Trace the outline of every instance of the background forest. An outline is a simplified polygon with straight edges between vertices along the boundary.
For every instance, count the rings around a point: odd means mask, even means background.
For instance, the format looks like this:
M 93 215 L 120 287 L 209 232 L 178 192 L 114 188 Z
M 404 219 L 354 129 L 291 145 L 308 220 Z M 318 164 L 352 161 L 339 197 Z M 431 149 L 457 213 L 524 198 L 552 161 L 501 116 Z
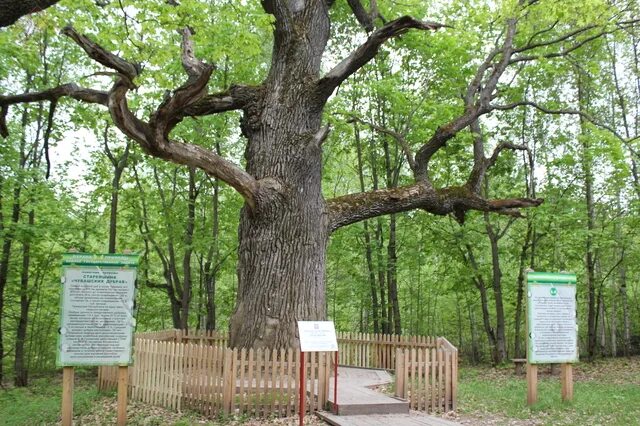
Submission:
M 547 40 L 590 22 L 610 23 L 597 31 L 573 34 L 555 55 L 541 43 L 534 59 L 510 70 L 501 96 L 529 105 L 509 105 L 482 118 L 477 132 L 461 131 L 430 164 L 432 179 L 441 186 L 465 181 L 473 162 L 470 140 L 482 136 L 491 150 L 504 143 L 520 146 L 501 153 L 484 180 L 486 198 L 544 197 L 542 206 L 526 210 L 522 219 L 471 211 L 463 222 L 418 211 L 393 214 L 345 227 L 332 236 L 327 259 L 327 313 L 339 330 L 347 331 L 446 336 L 469 362 L 499 362 L 524 355 L 526 271 L 572 271 L 578 275 L 578 311 L 581 359 L 640 353 L 640 215 L 640 140 L 640 30 L 624 23 L 639 15 L 636 1 L 539 1 L 519 36 L 530 43 L 544 36 Z M 235 305 L 238 213 L 244 200 L 232 189 L 200 171 L 150 158 L 111 125 L 106 109 L 67 100 L 19 105 L 8 112 L 9 137 L 0 140 L 0 378 L 24 385 L 29 375 L 54 369 L 58 320 L 61 254 L 73 248 L 85 252 L 133 251 L 140 254 L 137 327 L 139 331 L 177 328 L 226 330 Z M 383 46 L 378 57 L 338 88 L 324 115 L 332 130 L 324 144 L 324 196 L 406 185 L 409 166 L 403 149 L 419 146 L 442 123 L 461 112 L 464 91 L 480 63 L 501 36 L 504 13 L 514 1 L 379 1 L 380 15 L 394 18 L 406 14 L 450 25 L 438 32 L 409 32 Z M 107 48 L 144 65 L 143 88 L 134 93 L 131 108 L 142 113 L 158 103 L 182 76 L 177 29 L 189 24 L 194 29 L 198 55 L 217 66 L 209 87 L 220 91 L 236 81 L 261 82 L 270 60 L 272 23 L 257 1 L 145 1 L 141 10 L 131 0 L 100 1 L 66 1 L 0 31 L 0 94 L 38 91 L 70 81 L 107 86 L 110 79 L 58 30 L 71 21 L 78 31 L 96 38 Z M 239 112 L 185 120 L 174 133 L 243 164 L 244 141 L 238 129 Z M 366 39 L 343 1 L 332 8 L 334 43 L 328 48 L 339 59 Z

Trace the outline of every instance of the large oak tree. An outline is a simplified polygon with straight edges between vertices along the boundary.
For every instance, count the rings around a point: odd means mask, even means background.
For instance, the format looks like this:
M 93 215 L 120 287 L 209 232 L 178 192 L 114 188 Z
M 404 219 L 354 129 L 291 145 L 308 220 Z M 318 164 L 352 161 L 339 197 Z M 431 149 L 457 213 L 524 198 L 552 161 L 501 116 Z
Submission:
M 39 92 L 0 96 L 0 133 L 7 135 L 6 118 L 10 104 L 46 101 L 57 102 L 62 96 L 107 107 L 114 124 L 149 155 L 202 170 L 232 186 L 244 199 L 239 229 L 237 305 L 230 324 L 231 346 L 290 346 L 296 341 L 296 321 L 325 319 L 325 258 L 329 236 L 340 228 L 373 217 L 418 209 L 437 215 L 453 215 L 461 222 L 470 210 L 519 216 L 522 208 L 538 206 L 543 200 L 526 198 L 486 199 L 480 191 L 485 174 L 504 150 L 525 148 L 505 141 L 487 154 L 482 137 L 472 138 L 473 166 L 465 184 L 438 188 L 431 180 L 429 162 L 459 133 L 479 128 L 478 119 L 492 112 L 524 106 L 537 107 L 549 113 L 561 113 L 526 99 L 501 98 L 520 68 L 537 59 L 563 57 L 626 23 L 613 25 L 616 15 L 600 24 L 586 23 L 571 25 L 550 22 L 532 31 L 527 19 L 531 8 L 543 8 L 547 2 L 532 0 L 506 5 L 500 20 L 505 25 L 494 46 L 480 63 L 462 95 L 461 113 L 449 121 L 443 123 L 414 151 L 402 137 L 397 138 L 413 178 L 409 185 L 324 199 L 322 192 L 322 149 L 331 129 L 322 123 L 325 105 L 338 86 L 377 56 L 382 44 L 411 30 L 446 31 L 445 25 L 404 16 L 390 21 L 382 19 L 373 0 L 367 8 L 359 0 L 347 0 L 358 22 L 369 35 L 364 42 L 325 74 L 320 71 L 331 35 L 332 0 L 262 0 L 263 12 L 274 16 L 273 47 L 268 74 L 259 85 L 234 84 L 221 93 L 209 93 L 208 84 L 215 67 L 196 58 L 189 28 L 182 31 L 182 63 L 188 79 L 171 93 L 144 119 L 129 108 L 127 97 L 143 68 L 101 47 L 97 42 L 67 26 L 63 31 L 94 60 L 111 70 L 115 81 L 108 92 L 69 83 Z M 183 120 L 233 110 L 242 110 L 241 131 L 246 140 L 245 168 L 207 148 L 172 138 L 172 130 Z M 527 27 L 528 34 L 519 32 L 520 27 Z

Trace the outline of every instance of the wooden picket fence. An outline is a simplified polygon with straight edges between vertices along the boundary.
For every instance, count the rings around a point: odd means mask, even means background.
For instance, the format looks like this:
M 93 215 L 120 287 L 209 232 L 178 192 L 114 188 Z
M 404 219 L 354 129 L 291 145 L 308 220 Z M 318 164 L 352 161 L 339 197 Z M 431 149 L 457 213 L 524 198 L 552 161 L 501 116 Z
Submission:
M 422 347 L 400 348 L 396 349 L 395 386 L 397 397 L 409 400 L 410 409 L 431 412 L 446 412 L 457 409 L 458 350 L 444 338 L 438 338 L 437 347 Z
M 396 366 L 396 350 L 400 348 L 438 348 L 438 339 L 430 336 L 411 336 L 380 334 L 348 333 L 337 333 L 337 338 L 339 346 L 339 365 L 345 365 L 366 368 L 374 368 L 390 370 L 395 370 Z
M 375 368 L 391 370 L 395 369 L 396 348 L 433 348 L 440 349 L 439 338 L 428 336 L 411 336 L 384 334 L 375 334 L 338 332 L 337 337 L 339 348 L 339 364 L 343 365 L 366 368 Z M 157 340 L 165 340 L 177 342 L 203 343 L 218 345 L 226 345 L 228 341 L 228 334 L 224 332 L 195 330 L 187 332 L 183 330 L 167 330 L 157 332 L 137 333 L 135 338 L 141 338 Z
M 129 369 L 129 385 L 132 399 L 177 410 L 188 408 L 210 415 L 218 413 L 246 413 L 253 416 L 286 416 L 299 412 L 299 349 L 269 350 L 240 350 L 227 348 L 228 334 L 214 331 L 199 331 L 165 330 L 154 332 L 136 333 L 134 346 L 135 362 Z M 396 396 L 408 400 L 412 409 L 433 412 L 455 411 L 457 404 L 458 350 L 444 338 L 353 333 L 338 333 L 339 365 L 395 370 Z M 307 400 L 306 411 L 324 410 L 328 395 L 328 381 L 334 367 L 332 353 L 313 353 L 306 355 Z M 98 388 L 113 389 L 117 386 L 117 367 L 99 367 Z
M 135 344 L 135 364 L 129 367 L 129 381 L 130 397 L 135 400 L 176 410 L 193 409 L 211 417 L 219 413 L 245 413 L 251 416 L 287 416 L 299 413 L 300 352 L 294 349 L 276 350 L 230 349 L 220 345 L 207 345 L 154 340 L 137 336 Z M 323 410 L 327 403 L 330 375 L 333 367 L 331 353 L 305 353 L 305 372 L 307 396 L 305 400 L 305 411 Z M 99 367 L 99 389 L 114 389 L 117 384 L 117 367 Z

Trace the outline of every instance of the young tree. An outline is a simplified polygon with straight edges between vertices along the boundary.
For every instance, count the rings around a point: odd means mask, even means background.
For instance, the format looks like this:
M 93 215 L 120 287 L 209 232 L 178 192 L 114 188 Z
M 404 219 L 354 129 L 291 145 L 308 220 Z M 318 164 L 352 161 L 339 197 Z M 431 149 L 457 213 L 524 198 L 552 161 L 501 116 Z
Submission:
M 182 63 L 189 79 L 167 96 L 145 121 L 131 110 L 127 97 L 143 68 L 114 54 L 70 27 L 62 30 L 93 59 L 113 71 L 114 83 L 109 91 L 96 90 L 71 83 L 44 91 L 0 97 L 0 133 L 8 133 L 4 121 L 9 105 L 68 97 L 108 107 L 114 124 L 150 155 L 201 170 L 235 188 L 244 198 L 239 229 L 237 306 L 230 325 L 231 346 L 288 346 L 296 341 L 296 320 L 325 318 L 325 256 L 329 235 L 340 228 L 370 218 L 417 209 L 438 215 L 453 214 L 461 223 L 468 211 L 474 210 L 518 216 L 521 208 L 539 206 L 543 200 L 526 198 L 486 199 L 479 193 L 483 176 L 501 152 L 514 146 L 501 142 L 489 157 L 485 157 L 485 147 L 479 139 L 473 141 L 473 166 L 467 181 L 461 185 L 437 186 L 431 178 L 430 165 L 445 145 L 482 116 L 492 112 L 535 103 L 527 100 L 509 98 L 508 81 L 518 69 L 540 58 L 564 57 L 592 40 L 624 26 L 613 7 L 606 10 L 608 19 L 559 22 L 548 14 L 555 7 L 553 2 L 533 1 L 506 2 L 499 10 L 504 27 L 492 33 L 499 40 L 478 66 L 463 93 L 463 103 L 454 117 L 441 123 L 414 153 L 409 146 L 402 149 L 413 176 L 413 184 L 346 195 L 325 201 L 322 192 L 322 145 L 329 135 L 329 128 L 322 125 L 322 114 L 328 99 L 343 82 L 373 59 L 384 43 L 411 30 L 435 31 L 445 25 L 404 16 L 374 29 L 381 20 L 375 3 L 367 11 L 358 0 L 348 2 L 358 21 L 369 33 L 367 40 L 323 75 L 320 67 L 330 38 L 333 0 L 262 0 L 263 10 L 273 18 L 273 50 L 266 78 L 259 85 L 233 85 L 222 93 L 208 94 L 207 85 L 215 67 L 196 58 L 189 28 L 182 31 Z M 170 134 L 183 119 L 231 111 L 242 110 L 241 131 L 247 141 L 244 168 L 203 147 L 178 140 Z M 583 7 L 572 3 L 567 8 Z

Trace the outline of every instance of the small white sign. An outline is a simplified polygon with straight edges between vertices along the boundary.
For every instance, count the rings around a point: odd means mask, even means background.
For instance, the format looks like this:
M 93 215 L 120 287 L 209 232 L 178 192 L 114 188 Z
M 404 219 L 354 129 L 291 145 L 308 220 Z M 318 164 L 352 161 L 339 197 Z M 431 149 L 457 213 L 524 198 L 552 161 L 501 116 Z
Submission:
M 326 351 L 333 352 L 338 351 L 338 347 L 334 323 L 331 321 L 298 321 L 298 326 L 301 352 L 322 352 Z

